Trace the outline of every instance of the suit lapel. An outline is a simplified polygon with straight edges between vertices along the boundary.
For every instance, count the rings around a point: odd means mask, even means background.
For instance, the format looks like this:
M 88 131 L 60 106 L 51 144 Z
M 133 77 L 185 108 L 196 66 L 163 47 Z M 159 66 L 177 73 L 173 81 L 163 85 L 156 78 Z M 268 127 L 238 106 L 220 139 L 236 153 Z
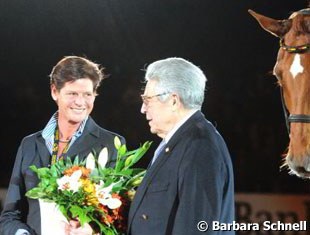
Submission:
M 38 166 L 45 167 L 49 165 L 50 163 L 51 154 L 49 152 L 47 147 L 46 146 L 44 138 L 42 136 L 38 136 L 36 140 L 36 146 L 39 156 L 40 156 L 38 160 L 40 160 L 40 163 L 38 163 Z
M 69 149 L 66 155 L 70 157 L 74 157 L 78 155 L 83 158 L 85 158 L 88 153 L 93 150 L 95 150 L 95 148 L 98 144 L 99 132 L 98 128 L 96 124 L 90 116 L 89 119 L 86 124 L 85 128 L 82 135 L 75 141 Z M 82 160 L 84 159 L 79 159 Z
M 84 134 L 77 139 L 69 149 L 66 155 L 66 157 L 74 158 L 74 157 L 78 155 L 83 158 L 87 156 L 84 155 L 89 153 L 92 149 L 94 150 L 97 143 L 97 138 L 89 133 L 87 135 L 86 132 L 84 136 Z M 79 159 L 82 160 L 84 159 Z

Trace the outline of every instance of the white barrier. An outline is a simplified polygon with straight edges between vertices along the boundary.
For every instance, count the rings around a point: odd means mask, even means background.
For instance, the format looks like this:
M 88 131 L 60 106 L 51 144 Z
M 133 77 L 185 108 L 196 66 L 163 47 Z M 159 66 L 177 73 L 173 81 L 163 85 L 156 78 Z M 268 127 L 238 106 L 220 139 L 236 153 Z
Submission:
M 274 194 L 244 194 L 238 193 L 236 196 L 236 220 L 240 223 L 250 224 L 258 222 L 260 231 L 254 231 L 253 227 L 247 231 L 239 231 L 238 234 L 257 234 L 261 235 L 265 234 L 272 235 L 310 235 L 310 195 L 296 195 Z

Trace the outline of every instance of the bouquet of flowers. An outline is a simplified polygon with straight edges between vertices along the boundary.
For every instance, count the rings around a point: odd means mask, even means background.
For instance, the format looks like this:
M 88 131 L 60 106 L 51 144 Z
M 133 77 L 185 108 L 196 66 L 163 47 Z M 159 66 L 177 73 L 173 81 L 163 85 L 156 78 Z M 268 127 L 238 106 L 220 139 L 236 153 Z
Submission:
M 37 175 L 40 180 L 38 186 L 28 191 L 25 196 L 34 199 L 38 199 L 41 201 L 55 203 L 56 207 L 67 220 L 75 219 L 79 221 L 82 226 L 88 222 L 94 230 L 103 234 L 110 235 L 122 234 L 126 232 L 128 207 L 135 193 L 136 187 L 140 184 L 145 173 L 145 169 L 133 168 L 133 166 L 145 153 L 149 148 L 152 142 L 146 142 L 136 150 L 128 151 L 126 145 L 122 145 L 118 137 L 115 137 L 114 142 L 117 152 L 117 159 L 113 168 L 105 168 L 108 158 L 108 148 L 103 148 L 96 159 L 94 153 L 90 153 L 84 161 L 80 161 L 77 155 L 73 161 L 69 158 L 58 161 L 49 168 L 37 168 L 35 165 L 30 167 Z

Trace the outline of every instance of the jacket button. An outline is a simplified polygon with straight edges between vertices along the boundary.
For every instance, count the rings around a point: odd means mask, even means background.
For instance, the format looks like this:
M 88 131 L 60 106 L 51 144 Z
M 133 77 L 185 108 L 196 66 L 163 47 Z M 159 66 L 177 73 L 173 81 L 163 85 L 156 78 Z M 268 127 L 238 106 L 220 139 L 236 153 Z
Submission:
M 142 214 L 141 218 L 142 216 L 142 219 L 147 220 L 148 218 L 148 216 L 146 214 Z

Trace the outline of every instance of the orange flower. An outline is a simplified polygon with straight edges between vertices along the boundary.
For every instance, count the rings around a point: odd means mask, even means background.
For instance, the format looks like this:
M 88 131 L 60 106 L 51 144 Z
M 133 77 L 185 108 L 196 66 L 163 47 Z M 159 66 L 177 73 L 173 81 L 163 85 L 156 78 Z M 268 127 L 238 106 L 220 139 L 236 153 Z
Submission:
M 88 177 L 90 173 L 90 169 L 88 169 L 83 166 L 78 166 L 76 165 L 72 167 L 68 169 L 67 168 L 64 172 L 64 176 L 65 175 L 71 176 L 75 171 L 80 170 L 82 171 L 82 175 L 81 178 L 86 178 Z

